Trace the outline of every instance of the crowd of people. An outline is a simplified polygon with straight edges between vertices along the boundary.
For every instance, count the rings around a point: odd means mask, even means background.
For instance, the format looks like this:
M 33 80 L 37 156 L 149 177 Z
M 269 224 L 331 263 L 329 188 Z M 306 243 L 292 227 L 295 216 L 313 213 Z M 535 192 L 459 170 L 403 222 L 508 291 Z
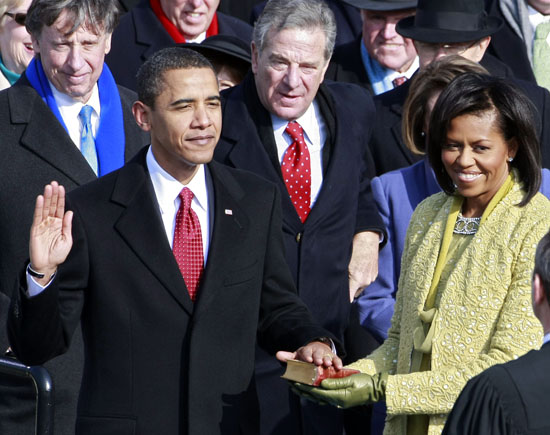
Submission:
M 550 0 L 279 0 L 235 2 L 215 0 L 0 0 L 0 145 L 2 149 L 0 201 L 0 351 L 28 365 L 45 365 L 55 385 L 55 434 L 209 434 L 294 435 L 547 433 L 550 426 L 543 409 L 547 393 L 544 369 L 550 329 Z M 33 434 L 35 405 L 32 383 L 0 374 L 0 434 Z M 325 367 L 358 369 L 358 374 L 324 381 L 316 387 L 281 380 L 288 359 L 297 359 Z

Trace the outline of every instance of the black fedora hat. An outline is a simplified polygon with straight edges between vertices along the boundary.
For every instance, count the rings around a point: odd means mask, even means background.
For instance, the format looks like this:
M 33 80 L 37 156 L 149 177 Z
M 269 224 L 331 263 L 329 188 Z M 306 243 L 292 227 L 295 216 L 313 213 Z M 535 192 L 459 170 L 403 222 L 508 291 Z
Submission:
M 500 18 L 488 16 L 484 11 L 484 0 L 419 0 L 415 17 L 406 18 L 399 21 L 396 27 L 398 33 L 405 37 L 424 42 L 435 43 L 449 43 L 473 41 L 493 34 L 501 28 L 503 22 Z
M 349 0 L 343 0 L 343 2 L 351 5 L 361 9 L 377 11 L 395 11 L 400 10 L 411 9 L 415 8 L 417 4 L 417 0 Z
M 189 48 L 199 52 L 209 59 L 211 55 L 223 55 L 238 59 L 249 64 L 251 63 L 251 50 L 249 44 L 237 37 L 229 35 L 215 35 L 205 39 L 202 43 L 188 43 L 178 45 L 184 48 Z

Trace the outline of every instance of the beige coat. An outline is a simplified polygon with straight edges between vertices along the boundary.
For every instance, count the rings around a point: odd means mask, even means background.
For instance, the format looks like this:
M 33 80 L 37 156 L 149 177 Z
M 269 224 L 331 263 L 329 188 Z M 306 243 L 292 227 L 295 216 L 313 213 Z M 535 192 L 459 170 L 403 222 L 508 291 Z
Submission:
M 431 284 L 452 199 L 444 193 L 435 194 L 421 203 L 414 213 L 409 227 L 402 262 L 401 275 L 392 324 L 386 341 L 370 356 L 351 365 L 367 373 L 389 372 L 386 394 L 387 418 L 384 434 L 404 434 L 406 427 L 406 414 L 430 414 L 429 434 L 441 433 L 446 418 L 465 383 L 474 376 L 492 365 L 516 358 L 542 344 L 542 328 L 533 314 L 531 304 L 531 281 L 536 245 L 550 227 L 550 201 L 539 193 L 524 207 L 513 206 L 522 200 L 523 192 L 516 183 L 487 217 L 451 273 L 446 285 L 437 295 L 438 314 L 433 321 L 435 331 L 432 342 L 431 371 L 410 373 L 411 355 L 413 347 L 413 331 L 420 325 L 419 312 L 423 307 Z

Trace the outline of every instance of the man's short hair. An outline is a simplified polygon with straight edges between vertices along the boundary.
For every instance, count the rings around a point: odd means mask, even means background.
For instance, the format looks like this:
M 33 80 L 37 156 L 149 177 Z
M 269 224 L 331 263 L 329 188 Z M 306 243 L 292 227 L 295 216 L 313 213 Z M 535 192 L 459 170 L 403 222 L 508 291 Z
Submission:
M 271 30 L 277 33 L 286 29 L 311 29 L 320 28 L 325 35 L 325 49 L 324 56 L 327 62 L 332 55 L 335 43 L 336 33 L 336 23 L 333 13 L 323 0 L 269 0 L 262 13 L 255 24 L 253 34 L 253 41 L 259 52 L 263 50 L 269 39 L 268 34 Z
M 212 65 L 203 55 L 193 50 L 179 47 L 170 47 L 158 51 L 143 64 L 139 69 L 137 73 L 137 92 L 139 101 L 153 109 L 156 98 L 163 92 L 166 84 L 164 75 L 167 71 L 183 69 L 206 68 L 211 69 L 215 76 L 216 73 Z
M 543 285 L 547 301 L 550 305 L 550 231 L 540 240 L 536 250 L 535 261 L 534 273 L 539 275 L 542 285 Z
M 118 1 L 110 0 L 33 0 L 27 12 L 26 25 L 26 29 L 33 38 L 38 39 L 44 26 L 48 27 L 54 24 L 64 10 L 70 15 L 73 24 L 67 34 L 71 35 L 81 26 L 91 30 L 98 34 L 111 34 L 118 23 L 120 13 Z

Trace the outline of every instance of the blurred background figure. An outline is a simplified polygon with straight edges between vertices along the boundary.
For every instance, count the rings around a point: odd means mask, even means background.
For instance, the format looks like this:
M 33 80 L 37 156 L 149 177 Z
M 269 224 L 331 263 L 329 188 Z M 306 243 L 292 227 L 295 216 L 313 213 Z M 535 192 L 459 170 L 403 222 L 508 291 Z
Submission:
M 233 16 L 242 20 L 249 23 L 253 9 L 257 4 L 262 3 L 262 0 L 221 0 L 218 9 L 219 11 L 229 15 Z
M 235 86 L 241 82 L 250 69 L 251 61 L 250 45 L 239 38 L 229 35 L 216 35 L 205 39 L 201 44 L 189 43 L 182 46 L 183 47 L 192 49 L 204 55 L 212 64 L 216 72 L 220 91 Z
M 364 87 L 375 95 L 388 91 L 404 83 L 418 69 L 418 59 L 412 39 L 402 37 L 395 29 L 396 25 L 400 20 L 415 15 L 417 0 L 342 0 L 360 9 L 362 24 L 362 34 L 353 41 L 336 48 L 327 71 L 325 78 L 340 81 L 354 83 Z
M 512 69 L 516 77 L 533 82 L 550 89 L 550 24 L 550 0 L 485 0 L 486 8 L 489 15 L 503 19 L 504 25 L 493 37 L 488 51 Z
M 0 90 L 7 88 L 15 83 L 30 62 L 34 55 L 31 38 L 25 27 L 25 23 L 26 13 L 31 3 L 31 0 L 2 0 L 0 3 Z
M 142 0 L 123 16 L 113 34 L 111 52 L 107 55 L 106 60 L 118 84 L 136 90 L 136 73 L 141 64 L 160 49 L 188 42 L 194 42 L 199 43 L 208 37 L 221 34 L 231 35 L 250 43 L 252 32 L 252 28 L 249 24 L 231 16 L 226 15 L 217 11 L 220 0 Z
M 344 408 L 385 401 L 387 406 L 386 434 L 440 434 L 454 402 L 469 379 L 492 365 L 512 360 L 542 344 L 542 329 L 531 308 L 530 285 L 536 245 L 550 227 L 550 201 L 538 192 L 541 184 L 540 150 L 536 132 L 533 105 L 521 91 L 503 79 L 482 74 L 468 73 L 455 78 L 440 94 L 430 116 L 426 147 L 430 165 L 442 190 L 419 204 L 411 218 L 404 249 L 395 309 L 387 339 L 374 353 L 348 366 L 363 371 L 347 378 L 324 380 L 321 388 L 296 387 L 315 398 Z

